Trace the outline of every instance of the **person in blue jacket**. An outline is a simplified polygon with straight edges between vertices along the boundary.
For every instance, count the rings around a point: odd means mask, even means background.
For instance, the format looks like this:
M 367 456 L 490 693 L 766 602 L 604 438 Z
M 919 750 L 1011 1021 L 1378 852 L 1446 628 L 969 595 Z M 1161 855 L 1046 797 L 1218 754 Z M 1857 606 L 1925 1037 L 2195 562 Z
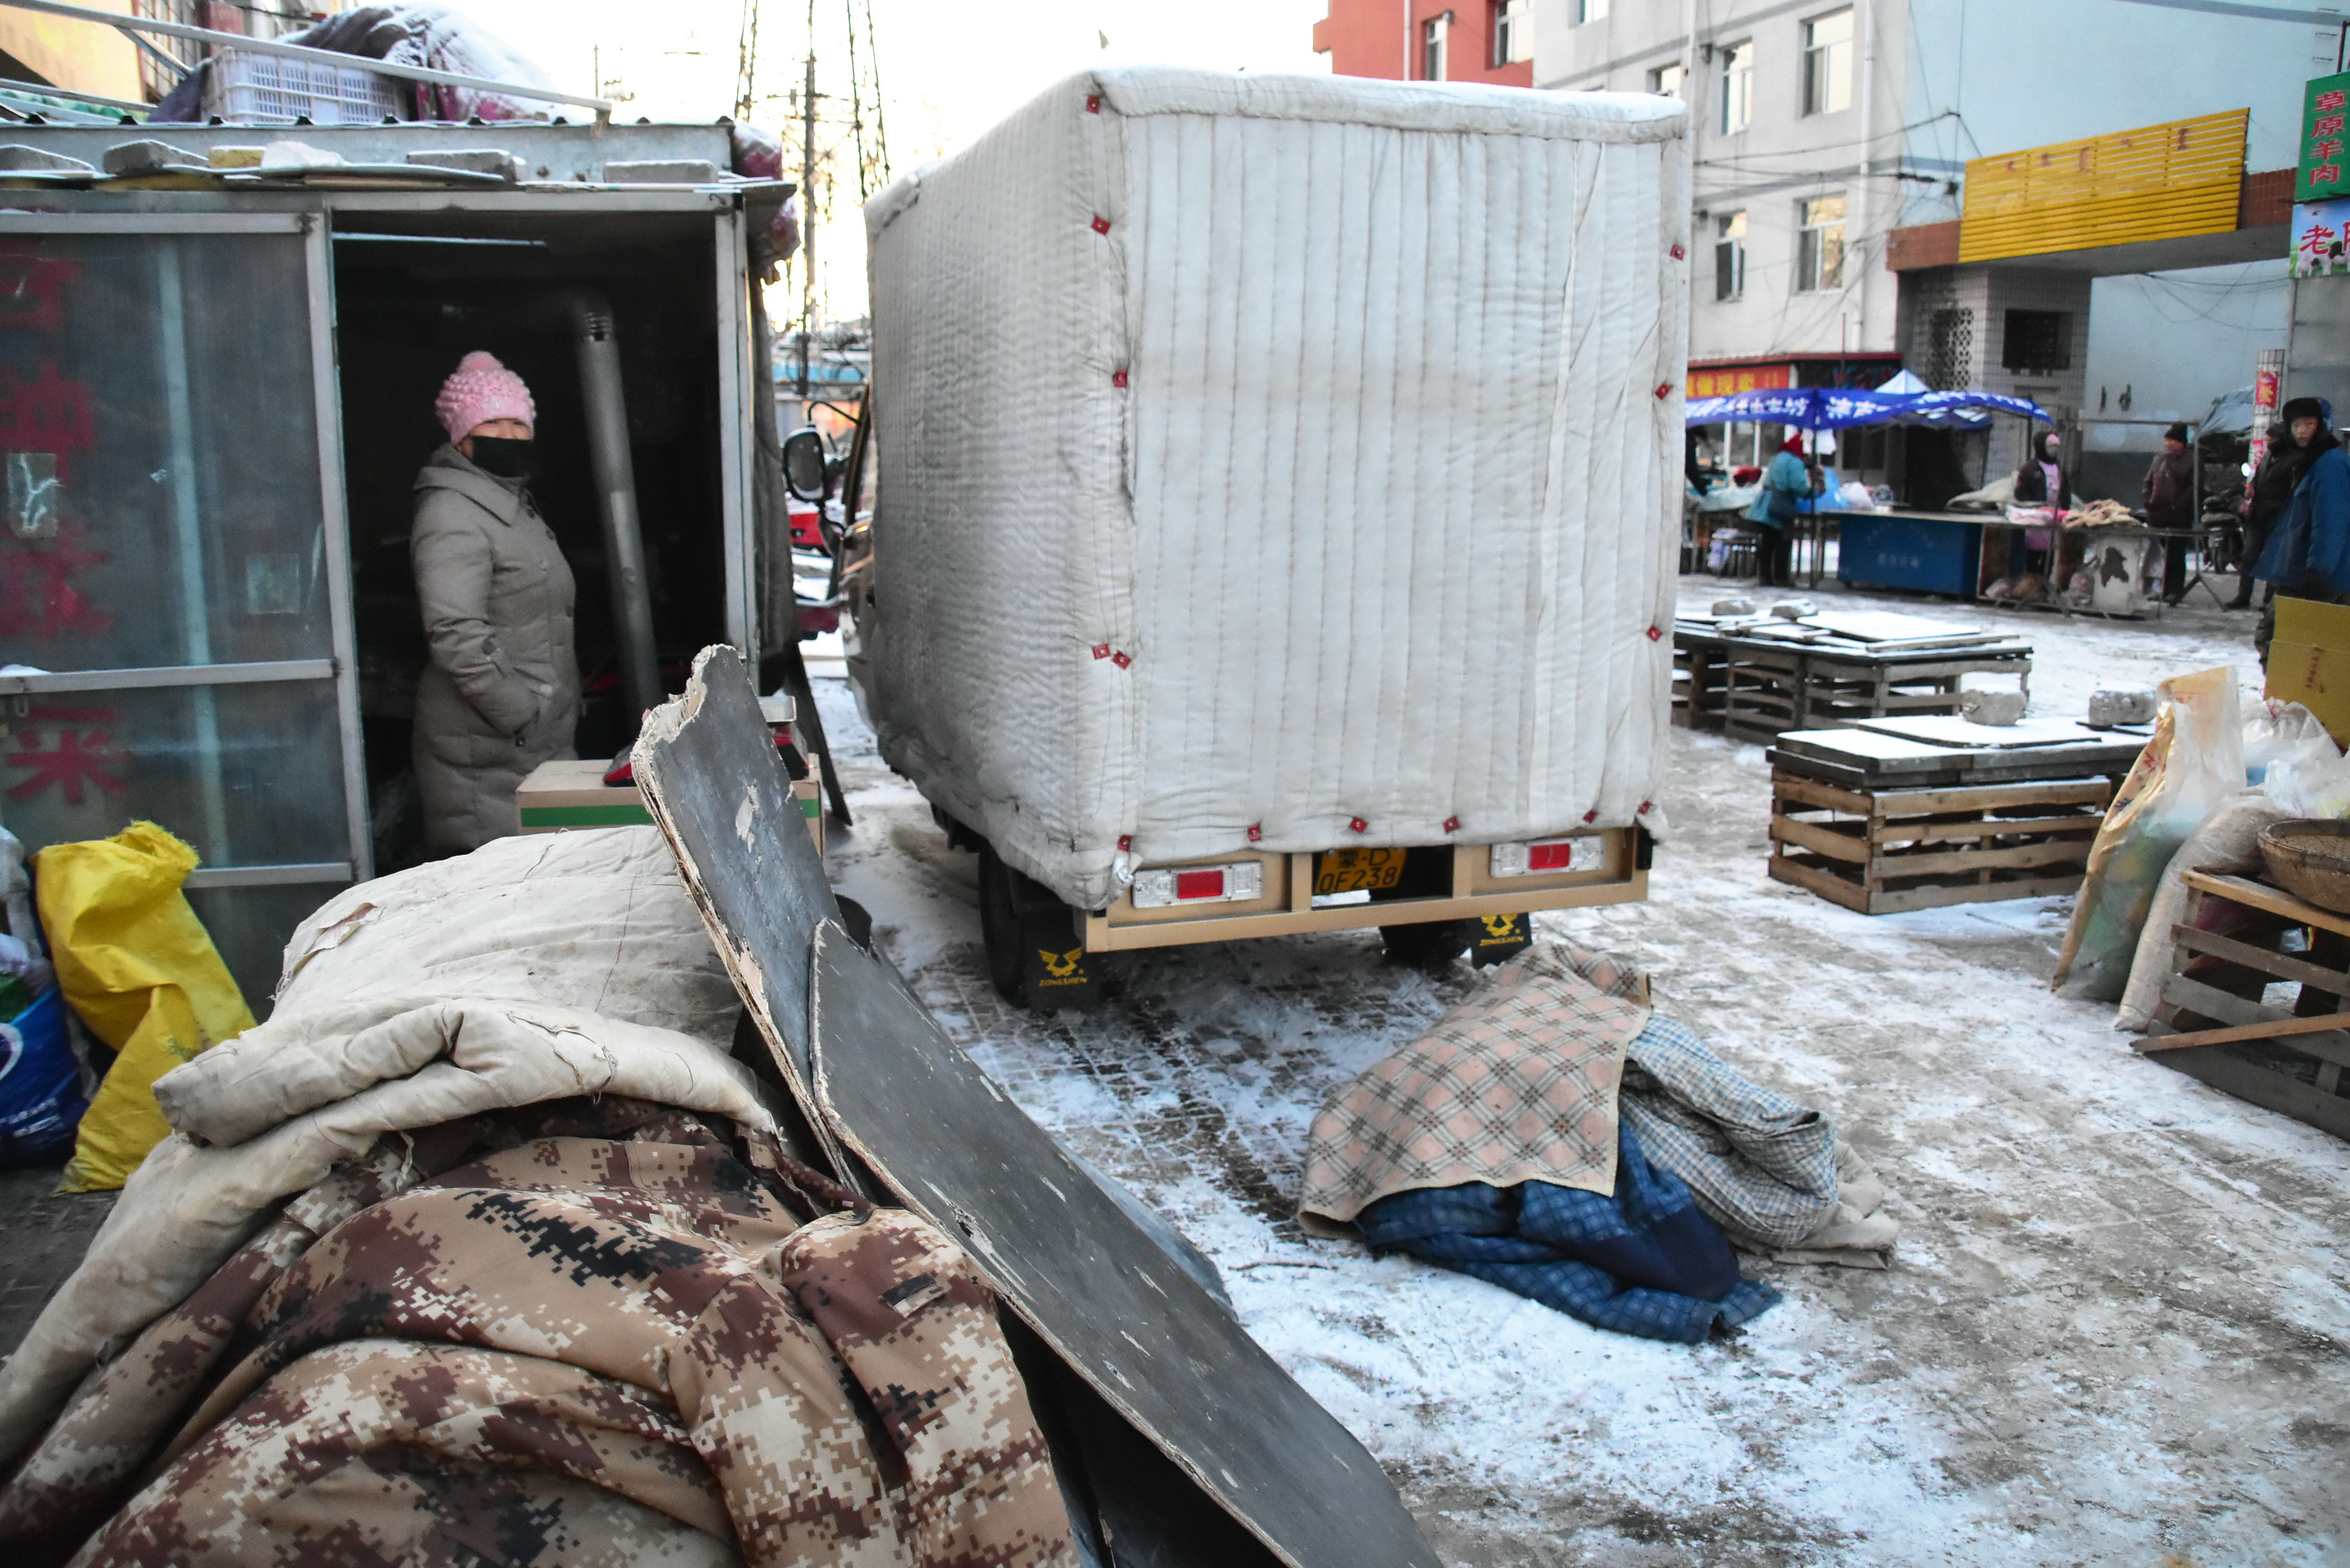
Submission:
M 2331 406 L 2323 400 L 2305 397 L 2287 400 L 2281 413 L 2293 446 L 2293 481 L 2290 497 L 2252 573 L 2257 579 L 2272 584 L 2278 596 L 2350 604 L 2350 464 L 2333 429 Z M 2264 669 L 2275 627 L 2273 600 L 2264 612 L 2253 639 Z
M 1813 476 L 1804 459 L 1801 433 L 1791 433 L 1764 472 L 1757 494 L 1745 517 L 1763 528 L 1759 564 L 1761 587 L 1794 587 L 1791 566 L 1793 531 L 1801 501 L 1813 494 Z

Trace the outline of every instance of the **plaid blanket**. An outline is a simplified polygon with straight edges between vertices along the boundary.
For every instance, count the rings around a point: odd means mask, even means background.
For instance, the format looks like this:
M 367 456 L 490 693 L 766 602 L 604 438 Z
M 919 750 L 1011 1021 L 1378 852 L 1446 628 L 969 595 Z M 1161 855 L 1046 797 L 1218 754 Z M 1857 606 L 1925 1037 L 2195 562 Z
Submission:
M 816 1562 L 954 1568 L 1055 1568 L 1076 1561 L 1055 1476 L 983 1282 L 954 1243 L 914 1216 L 856 1201 L 783 1155 L 771 1137 L 723 1133 L 689 1113 L 608 1095 L 494 1113 L 381 1140 L 369 1154 L 296 1199 L 178 1309 L 159 1319 L 78 1392 L 0 1492 L 0 1539 L 12 1563 L 173 1563 L 184 1568 L 411 1563 L 785 1564 Z
M 1618 961 L 1563 944 L 1544 943 L 1497 970 L 1423 1035 L 1331 1094 L 1309 1129 L 1299 1220 L 1311 1234 L 1350 1235 L 1350 1223 L 1366 1207 L 1393 1193 L 1477 1181 L 1505 1188 L 1534 1179 L 1607 1195 L 1617 1187 L 1617 1090 L 1626 1048 L 1648 1018 L 1646 976 Z
M 1794 1247 L 1825 1222 L 1839 1201 L 1835 1129 L 1823 1114 L 1755 1084 L 1724 1063 L 1684 1024 L 1656 1016 L 1631 1044 L 1621 1083 L 1620 1115 L 1657 1160 L 1688 1182 L 1700 1207 L 1732 1233 L 1769 1247 Z

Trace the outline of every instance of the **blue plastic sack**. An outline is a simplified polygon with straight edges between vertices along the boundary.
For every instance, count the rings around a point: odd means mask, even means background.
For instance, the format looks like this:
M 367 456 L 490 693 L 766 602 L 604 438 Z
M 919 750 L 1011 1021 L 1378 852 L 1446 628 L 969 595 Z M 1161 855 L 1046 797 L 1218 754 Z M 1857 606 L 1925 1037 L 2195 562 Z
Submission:
M 51 987 L 8 1022 L 0 1023 L 0 1165 L 15 1166 L 52 1163 L 70 1151 L 87 1102 L 80 1091 L 80 1072 L 68 1038 L 61 990 Z

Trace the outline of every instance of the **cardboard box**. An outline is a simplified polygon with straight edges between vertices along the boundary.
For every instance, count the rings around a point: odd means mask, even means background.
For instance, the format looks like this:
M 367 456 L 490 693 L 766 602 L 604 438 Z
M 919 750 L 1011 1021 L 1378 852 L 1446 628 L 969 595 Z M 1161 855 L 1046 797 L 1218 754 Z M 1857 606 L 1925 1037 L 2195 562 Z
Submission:
M 2337 744 L 2350 745 L 2350 606 L 2290 598 L 2280 594 L 2275 601 L 2276 625 L 2268 660 L 2265 695 L 2272 700 L 2303 703 L 2323 722 Z
M 608 763 L 589 759 L 567 759 L 544 763 L 518 786 L 516 797 L 521 832 L 525 835 L 619 826 L 650 826 L 652 820 L 635 785 L 608 786 L 601 781 Z M 825 840 L 820 784 L 813 775 L 791 786 L 819 854 L 823 854 Z

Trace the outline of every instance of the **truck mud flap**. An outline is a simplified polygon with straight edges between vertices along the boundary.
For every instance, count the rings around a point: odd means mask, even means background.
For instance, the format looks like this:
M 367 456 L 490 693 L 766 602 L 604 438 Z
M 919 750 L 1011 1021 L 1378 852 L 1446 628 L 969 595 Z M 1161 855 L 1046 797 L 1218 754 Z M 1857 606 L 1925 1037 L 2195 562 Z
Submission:
M 1065 1390 L 1059 1406 L 1080 1428 L 1105 1412 L 1136 1438 L 1128 1459 L 1152 1450 L 1185 1490 L 1153 1509 L 1135 1511 L 1154 1483 L 1106 1442 L 1077 1441 L 1100 1452 L 1093 1524 L 1119 1563 L 1247 1563 L 1218 1550 L 1227 1518 L 1290 1568 L 1434 1568 L 1438 1561 L 1374 1459 L 1254 1342 L 1234 1319 L 955 1045 L 891 967 L 848 939 L 758 713 L 755 691 L 734 650 L 714 647 L 699 657 L 686 695 L 649 715 L 635 757 L 645 796 L 777 1067 L 847 1180 L 867 1180 L 959 1239 L 1005 1305 L 1083 1387 Z M 1189 1513 L 1175 1502 L 1193 1493 L 1214 1508 Z
M 1470 962 L 1478 967 L 1495 966 L 1514 957 L 1531 945 L 1533 929 L 1531 913 L 1488 915 L 1470 922 L 1472 931 L 1469 950 Z

